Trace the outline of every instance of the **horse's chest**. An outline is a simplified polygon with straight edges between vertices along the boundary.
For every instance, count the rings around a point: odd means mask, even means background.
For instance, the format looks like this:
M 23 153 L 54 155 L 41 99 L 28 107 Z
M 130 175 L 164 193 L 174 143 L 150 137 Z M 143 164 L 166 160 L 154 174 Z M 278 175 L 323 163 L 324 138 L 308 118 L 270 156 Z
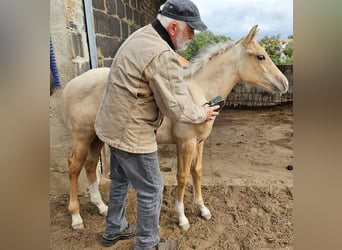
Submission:
M 205 126 L 198 128 L 196 135 L 197 133 L 197 139 L 198 141 L 202 141 L 206 139 L 210 134 L 212 129 L 212 126 Z
M 190 139 L 196 139 L 197 143 L 198 142 L 205 140 L 210 134 L 213 126 L 207 123 L 202 123 L 204 124 L 196 124 L 186 126 L 182 126 L 178 128 L 177 132 L 178 136 L 185 139 L 185 138 Z

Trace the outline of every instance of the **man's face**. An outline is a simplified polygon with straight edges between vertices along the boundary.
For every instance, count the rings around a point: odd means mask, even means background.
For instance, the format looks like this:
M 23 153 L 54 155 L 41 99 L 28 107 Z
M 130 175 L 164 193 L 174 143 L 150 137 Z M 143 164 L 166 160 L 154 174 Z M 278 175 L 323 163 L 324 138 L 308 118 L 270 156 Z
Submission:
M 192 29 L 187 23 L 184 28 L 178 25 L 179 31 L 176 37 L 176 41 L 175 48 L 176 46 L 176 51 L 180 51 L 185 50 L 187 46 L 191 41 L 194 37 L 194 29 Z

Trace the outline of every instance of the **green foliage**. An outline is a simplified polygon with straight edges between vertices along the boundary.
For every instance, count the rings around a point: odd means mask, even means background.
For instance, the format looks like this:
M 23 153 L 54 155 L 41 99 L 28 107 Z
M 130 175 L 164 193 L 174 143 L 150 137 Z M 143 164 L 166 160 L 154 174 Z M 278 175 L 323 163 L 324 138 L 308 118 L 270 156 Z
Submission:
M 206 31 L 200 32 L 195 35 L 195 37 L 190 43 L 187 47 L 187 49 L 181 52 L 181 55 L 190 61 L 204 49 L 210 45 L 229 40 L 233 40 L 229 37 L 227 37 L 223 35 L 215 35 L 210 31 Z
M 293 45 L 294 47 L 293 41 L 292 41 L 288 43 L 283 51 L 284 55 L 285 53 L 286 59 L 285 64 L 293 64 Z M 293 39 L 293 36 L 292 37 Z
M 280 41 L 280 35 L 276 35 L 278 36 L 274 36 L 270 37 L 266 36 L 259 41 L 260 45 L 264 47 L 266 51 L 274 63 L 278 65 L 285 64 L 293 64 L 293 41 L 291 41 L 285 45 L 284 46 L 284 41 Z M 293 39 L 293 35 L 289 35 L 287 39 Z
M 276 35 L 278 36 L 272 36 L 270 37 L 266 36 L 259 41 L 260 45 L 264 47 L 265 50 L 275 64 L 281 64 L 281 58 L 282 48 L 280 39 L 280 35 Z

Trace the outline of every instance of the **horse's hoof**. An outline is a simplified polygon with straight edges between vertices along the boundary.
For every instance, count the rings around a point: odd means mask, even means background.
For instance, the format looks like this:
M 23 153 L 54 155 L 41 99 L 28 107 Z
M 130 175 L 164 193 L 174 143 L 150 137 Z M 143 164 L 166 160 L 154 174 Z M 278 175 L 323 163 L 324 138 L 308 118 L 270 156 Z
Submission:
M 186 231 L 190 228 L 190 224 L 189 221 L 185 215 L 183 215 L 179 217 L 179 222 L 178 224 L 182 231 Z
M 204 219 L 208 220 L 211 219 L 211 215 L 212 216 L 210 211 L 207 207 L 203 205 L 200 209 L 201 211 L 201 215 Z
M 72 215 L 72 225 L 71 225 L 74 230 L 76 230 L 83 229 L 84 227 L 83 220 L 79 213 Z
M 76 224 L 72 225 L 72 227 L 75 231 L 76 230 L 84 229 L 84 224 L 82 223 L 78 223 L 80 224 Z
M 99 206 L 99 214 L 101 214 L 103 216 L 107 216 L 108 208 L 108 206 L 103 204 L 102 206 Z
M 107 206 L 104 207 L 99 210 L 100 215 L 105 216 L 107 216 L 108 208 Z
M 188 223 L 187 223 L 183 225 L 179 225 L 181 229 L 182 232 L 184 232 L 188 230 L 190 228 L 190 224 Z
M 201 215 L 204 219 L 209 220 L 210 220 L 212 216 L 210 212 L 207 214 L 203 214 Z

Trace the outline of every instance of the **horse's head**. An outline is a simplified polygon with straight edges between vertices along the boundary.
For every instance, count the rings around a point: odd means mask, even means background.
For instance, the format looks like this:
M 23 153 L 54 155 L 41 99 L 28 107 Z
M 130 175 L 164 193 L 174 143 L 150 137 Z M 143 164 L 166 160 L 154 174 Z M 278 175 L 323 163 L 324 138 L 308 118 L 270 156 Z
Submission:
M 240 55 L 240 62 L 238 66 L 238 69 L 241 80 L 243 82 L 259 86 L 263 88 L 272 92 L 278 92 L 285 93 L 288 89 L 289 84 L 287 78 L 283 74 L 277 67 L 273 62 L 266 52 L 263 47 L 258 44 L 255 40 L 258 31 L 257 29 L 258 25 L 256 25 L 250 30 L 249 34 L 238 42 L 237 42 L 236 46 L 241 46 Z

